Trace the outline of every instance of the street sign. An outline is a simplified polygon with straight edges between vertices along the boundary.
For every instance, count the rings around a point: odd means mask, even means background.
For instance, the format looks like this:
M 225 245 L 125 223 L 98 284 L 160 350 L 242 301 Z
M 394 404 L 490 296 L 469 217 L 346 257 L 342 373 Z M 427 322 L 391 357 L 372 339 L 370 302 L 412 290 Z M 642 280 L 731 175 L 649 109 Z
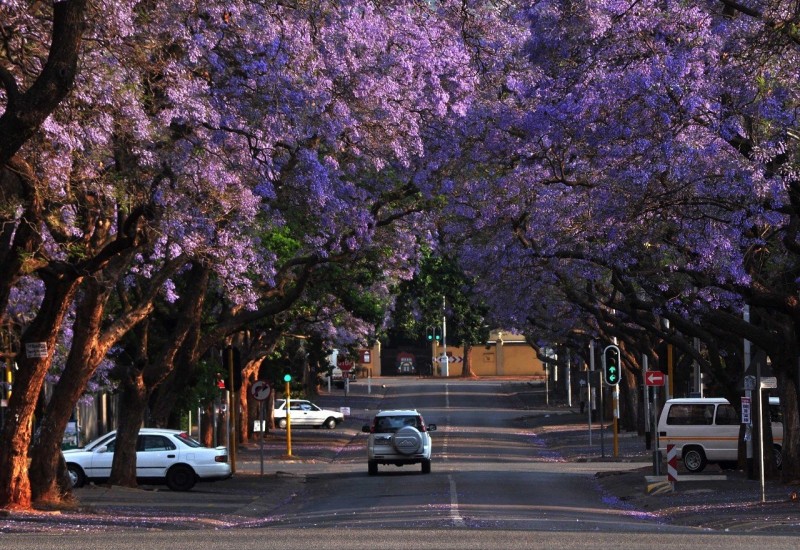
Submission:
M 762 377 L 760 380 L 760 384 L 762 389 L 773 389 L 777 388 L 777 377 Z
M 648 371 L 645 376 L 645 381 L 647 386 L 663 386 L 665 383 L 665 377 L 663 372 L 659 371 Z
M 339 361 L 338 366 L 343 373 L 347 373 L 351 370 L 353 366 L 352 362 L 343 361 Z
M 270 392 L 270 388 L 267 382 L 262 380 L 258 380 L 251 385 L 250 390 L 252 397 L 259 401 L 265 401 L 269 396 Z
M 48 354 L 47 351 L 47 346 L 46 342 L 31 342 L 25 344 L 26 354 L 26 358 L 46 358 Z
M 751 425 L 751 398 L 747 397 L 741 397 L 742 415 L 742 424 Z

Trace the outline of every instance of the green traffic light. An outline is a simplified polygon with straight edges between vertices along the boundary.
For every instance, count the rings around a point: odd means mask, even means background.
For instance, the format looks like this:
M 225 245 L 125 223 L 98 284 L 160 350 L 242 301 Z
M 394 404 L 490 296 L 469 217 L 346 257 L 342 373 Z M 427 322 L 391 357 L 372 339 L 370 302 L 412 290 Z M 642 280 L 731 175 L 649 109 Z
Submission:
M 283 380 L 284 378 L 284 382 L 289 382 L 293 379 L 292 378 L 291 374 L 285 374 Z
M 620 364 L 620 355 L 619 348 L 614 345 L 610 345 L 604 351 L 604 379 L 606 384 L 612 386 L 619 384 Z

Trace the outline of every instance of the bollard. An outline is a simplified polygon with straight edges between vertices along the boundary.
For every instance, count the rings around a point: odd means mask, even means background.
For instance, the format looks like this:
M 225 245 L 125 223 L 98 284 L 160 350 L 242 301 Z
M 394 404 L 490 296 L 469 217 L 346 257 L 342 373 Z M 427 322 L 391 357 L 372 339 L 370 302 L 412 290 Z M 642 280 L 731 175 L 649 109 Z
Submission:
M 678 480 L 677 471 L 677 451 L 675 445 L 669 444 L 667 447 L 667 477 L 669 482 L 674 485 Z

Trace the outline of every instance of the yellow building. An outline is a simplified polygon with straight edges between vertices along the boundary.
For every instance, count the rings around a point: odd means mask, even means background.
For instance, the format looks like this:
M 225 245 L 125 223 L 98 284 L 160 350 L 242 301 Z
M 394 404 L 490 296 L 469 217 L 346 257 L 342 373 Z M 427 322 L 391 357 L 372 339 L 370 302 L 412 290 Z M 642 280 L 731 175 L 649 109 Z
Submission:
M 535 351 L 526 341 L 524 336 L 501 331 L 492 331 L 489 340 L 484 344 L 473 346 L 470 353 L 472 372 L 477 376 L 509 376 L 544 377 L 545 372 L 543 364 L 537 357 Z M 427 349 L 411 349 L 399 352 L 395 349 L 388 352 L 392 357 L 384 357 L 379 343 L 372 348 L 361 353 L 361 360 L 359 364 L 359 375 L 376 377 L 403 374 L 397 366 L 397 356 L 403 356 L 404 362 L 414 362 L 416 374 L 428 375 L 444 376 L 442 356 L 445 348 L 440 344 L 434 343 Z M 448 362 L 447 377 L 458 377 L 462 375 L 464 364 L 464 348 L 447 345 Z

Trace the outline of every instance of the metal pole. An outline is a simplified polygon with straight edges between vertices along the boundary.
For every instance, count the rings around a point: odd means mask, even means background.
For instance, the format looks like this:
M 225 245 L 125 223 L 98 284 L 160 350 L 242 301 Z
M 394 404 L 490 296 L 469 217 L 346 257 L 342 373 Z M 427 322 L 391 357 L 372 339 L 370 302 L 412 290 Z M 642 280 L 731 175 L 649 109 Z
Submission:
M 442 329 L 442 338 L 444 354 L 443 357 L 443 364 L 444 366 L 443 373 L 445 377 L 449 377 L 449 358 L 447 354 L 446 333 L 446 302 L 443 296 L 443 306 Z
M 291 435 L 291 426 L 290 413 L 291 407 L 290 400 L 291 402 L 290 393 L 290 381 L 286 381 L 285 394 L 286 418 L 287 450 L 287 456 L 292 456 Z
M 260 473 L 262 477 L 264 474 L 264 446 L 265 416 L 265 412 L 266 404 L 263 400 L 260 403 Z
M 757 363 L 756 383 L 757 393 L 757 403 L 758 407 L 757 418 L 758 427 L 756 431 L 759 441 L 759 462 L 760 478 L 761 500 L 762 504 L 766 501 L 765 496 L 765 483 L 764 460 L 764 438 L 762 405 L 763 393 L 761 383 L 761 375 L 760 360 Z
M 605 458 L 604 434 L 605 430 L 604 407 L 604 384 L 601 379 L 599 386 L 599 390 L 600 395 L 599 399 L 600 409 L 600 430 L 601 452 L 601 457 Z M 605 353 L 604 353 L 601 360 L 603 364 L 602 372 L 605 372 Z
M 594 404 L 593 395 L 593 389 L 591 384 L 592 374 L 595 370 L 594 344 L 594 340 L 590 340 L 589 345 L 589 366 L 590 370 L 587 374 L 587 387 L 588 393 L 587 398 L 588 408 L 589 442 L 590 448 L 592 445 L 592 412 Z
M 648 362 L 648 358 L 646 354 L 643 354 L 642 361 L 643 383 L 643 399 L 645 427 L 646 443 L 646 449 L 649 449 L 652 442 L 652 435 L 650 419 L 649 387 L 647 384 Z
M 567 394 L 568 404 L 567 402 L 568 407 L 572 407 L 572 397 L 571 374 L 571 360 L 570 351 L 566 351 L 566 371 L 565 375 L 566 379 Z
M 654 386 L 653 392 L 654 396 L 654 403 L 652 408 L 651 406 L 652 414 L 652 420 L 654 439 L 653 437 L 654 443 L 653 457 L 654 465 L 654 475 L 659 476 L 660 474 L 660 468 L 661 462 L 660 457 L 659 444 L 656 414 L 656 404 L 658 401 L 658 386 Z
M 748 478 L 752 479 L 753 450 L 752 439 L 752 430 L 751 426 L 752 422 L 752 417 L 750 424 L 746 425 L 745 430 L 751 432 L 746 434 L 745 438 L 746 456 L 746 462 L 750 473 Z M 743 343 L 743 371 L 746 373 L 750 363 L 750 359 L 751 343 L 745 339 Z M 748 323 L 750 322 L 750 314 L 749 305 L 745 304 L 743 310 L 743 320 Z M 745 390 L 745 397 L 752 398 L 752 392 L 746 385 Z
M 236 390 L 234 386 L 234 363 L 233 346 L 229 346 L 227 350 L 229 367 L 229 381 L 231 390 L 230 409 L 229 419 L 230 421 L 229 428 L 230 448 L 229 455 L 231 462 L 231 471 L 235 474 L 237 442 L 236 432 L 237 434 L 237 418 L 238 398 Z

